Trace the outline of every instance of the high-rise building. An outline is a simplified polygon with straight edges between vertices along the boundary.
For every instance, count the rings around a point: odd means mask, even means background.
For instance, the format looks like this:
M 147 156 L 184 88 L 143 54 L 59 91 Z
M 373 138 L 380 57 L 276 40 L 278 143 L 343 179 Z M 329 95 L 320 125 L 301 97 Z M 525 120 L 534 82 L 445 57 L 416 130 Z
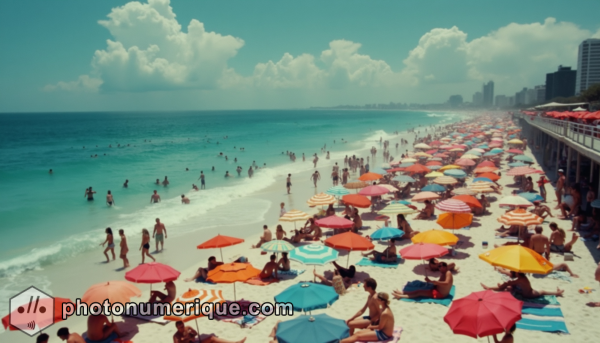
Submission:
M 535 89 L 537 93 L 536 97 L 537 101 L 535 102 L 540 103 L 541 103 L 545 101 L 545 85 L 537 85 L 539 86 L 535 86 L 534 90 Z
M 587 39 L 579 45 L 577 74 L 576 79 L 576 85 L 575 94 L 579 94 L 594 84 L 600 84 L 600 39 Z
M 570 97 L 575 95 L 575 87 L 577 71 L 575 70 L 571 70 L 571 67 L 563 67 L 561 64 L 558 68 L 558 71 L 551 73 L 546 74 L 546 83 L 545 100 L 549 100 L 553 99 L 557 97 Z
M 527 89 L 526 93 L 525 94 L 525 104 L 529 105 L 538 103 L 537 102 L 537 91 L 534 89 Z
M 494 102 L 494 83 L 493 81 L 489 81 L 488 83 L 483 85 L 483 103 L 482 101 L 483 106 L 488 107 L 489 107 L 493 106 Z
M 508 102 L 508 98 L 504 95 L 496 95 L 495 98 L 495 106 L 498 107 L 505 107 L 509 106 Z
M 513 96 L 509 96 L 508 98 L 507 96 L 507 100 L 508 106 L 514 106 L 515 104 L 515 97 Z
M 522 105 L 526 104 L 526 95 L 528 90 L 525 86 L 520 92 L 515 93 L 515 100 L 514 105 Z
M 477 106 L 481 106 L 483 103 L 483 95 L 481 92 L 477 92 L 473 94 L 472 100 L 472 104 Z
M 462 104 L 463 103 L 463 99 L 461 95 L 452 95 L 449 97 L 448 104 L 452 106 L 457 106 Z

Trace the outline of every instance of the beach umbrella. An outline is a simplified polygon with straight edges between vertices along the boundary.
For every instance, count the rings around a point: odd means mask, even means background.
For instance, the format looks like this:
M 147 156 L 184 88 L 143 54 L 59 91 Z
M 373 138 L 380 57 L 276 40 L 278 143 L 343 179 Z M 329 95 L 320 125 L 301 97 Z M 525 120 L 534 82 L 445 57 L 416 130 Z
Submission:
M 444 171 L 454 169 L 461 169 L 463 168 L 457 165 L 445 165 L 447 166 L 443 166 L 440 170 L 440 171 Z
M 362 195 L 356 194 L 349 194 L 351 195 L 346 195 L 342 197 L 342 201 L 346 204 L 356 207 L 363 208 L 367 208 L 371 206 L 371 201 L 366 197 Z
M 122 281 L 110 281 L 93 285 L 85 292 L 81 298 L 81 302 L 91 305 L 93 303 L 103 303 L 107 300 L 111 304 L 117 303 L 125 304 L 131 301 L 132 297 L 141 297 L 141 291 L 134 285 L 130 283 Z
M 498 168 L 494 166 L 479 166 L 475 168 L 474 171 L 476 174 L 487 173 L 496 171 Z
M 400 182 L 413 182 L 417 181 L 413 178 L 407 175 L 401 175 L 394 177 L 393 180 Z
M 486 173 L 481 173 L 476 176 L 479 178 L 486 178 L 492 181 L 493 182 L 499 180 L 500 178 L 501 177 L 496 174 L 491 172 L 484 172 Z
M 463 178 L 467 177 L 467 173 L 462 170 L 458 169 L 452 169 L 444 171 L 444 175 L 449 176 L 451 176 L 457 178 Z
M 459 166 L 474 166 L 476 163 L 471 159 L 466 159 L 463 158 L 456 160 L 454 163 Z
M 469 213 L 471 212 L 471 208 L 465 203 L 459 200 L 453 199 L 450 199 L 442 201 L 435 205 L 435 208 L 442 211 L 454 213 Z
M 436 194 L 437 193 L 430 192 L 424 191 L 426 192 L 421 192 L 415 195 L 411 200 L 417 202 L 423 202 L 427 200 L 436 200 L 441 198 L 440 195 Z
M 543 197 L 536 193 L 530 192 L 521 192 L 523 193 L 519 193 L 518 196 L 522 197 L 531 202 L 538 201 L 542 201 L 544 200 Z
M 436 166 L 442 166 L 442 162 L 435 160 L 431 160 L 429 161 L 424 165 L 427 167 L 438 165 Z
M 506 143 L 511 144 L 520 145 L 524 144 L 523 141 L 522 141 L 518 139 L 513 139 L 511 140 L 510 140 Z
M 501 199 L 499 203 L 499 206 L 505 206 L 524 207 L 529 207 L 534 205 L 524 197 L 513 195 L 509 196 L 507 196 Z
M 132 282 L 139 283 L 145 283 L 150 284 L 164 282 L 175 281 L 181 273 L 170 266 L 157 262 L 152 262 L 139 265 L 125 274 L 125 279 Z
M 378 184 L 377 186 L 385 188 L 388 190 L 388 193 L 393 192 L 399 191 L 397 190 L 399 189 L 391 185 L 387 184 Z
M 399 251 L 400 254 L 403 259 L 424 260 L 427 260 L 431 258 L 435 258 L 443 256 L 448 254 L 448 249 L 436 244 L 424 243 L 418 243 L 407 246 Z
M 259 276 L 261 270 L 254 268 L 250 263 L 228 263 L 220 265 L 208 272 L 207 281 L 218 283 L 233 283 L 234 289 L 234 300 L 236 300 L 236 291 L 235 282 L 244 282 L 252 278 Z
M 335 197 L 332 196 L 324 193 L 319 193 L 310 198 L 307 202 L 310 207 L 327 205 L 335 203 L 336 201 Z
M 373 249 L 374 245 L 366 238 L 352 232 L 346 232 L 344 233 L 335 235 L 329 238 L 324 241 L 325 245 L 326 245 L 335 249 L 348 250 L 349 252 L 354 251 L 365 251 Z M 348 254 L 347 266 L 349 263 L 349 259 L 350 253 Z
M 433 171 L 435 171 L 441 169 L 442 166 L 435 165 L 432 165 L 428 166 L 429 169 Z
M 522 162 L 513 162 L 511 163 L 506 164 L 510 167 L 514 168 L 515 167 L 522 167 L 527 166 L 529 165 Z
M 287 212 L 284 215 L 279 218 L 279 221 L 288 222 L 294 222 L 294 225 L 296 229 L 296 222 L 301 221 L 307 221 L 307 220 L 312 217 L 308 214 L 302 211 L 296 210 L 291 210 Z
M 50 298 L 40 298 L 21 305 L 20 308 L 25 309 L 33 308 L 35 310 L 31 312 L 28 311 L 26 316 L 19 312 L 19 308 L 14 309 L 12 312 L 1 319 L 3 325 L 6 330 L 15 331 L 20 331 L 21 329 L 15 326 L 11 325 L 11 315 L 13 318 L 12 322 L 21 327 L 26 326 L 30 328 L 27 324 L 33 321 L 35 326 L 32 330 L 42 327 L 47 327 L 52 324 L 63 321 L 63 304 L 68 303 L 73 303 L 73 301 L 67 298 L 54 297 Z M 53 316 L 49 316 L 45 314 L 48 310 L 53 312 Z M 38 311 L 38 310 L 44 307 L 44 312 Z
M 343 339 L 349 337 L 349 328 L 344 320 L 333 318 L 325 314 L 321 314 L 313 316 L 300 316 L 292 320 L 279 323 L 277 327 L 276 338 L 279 343 L 302 343 L 306 342 L 317 343 L 335 343 L 339 342 Z
M 600 199 L 598 199 L 594 200 L 591 204 L 590 203 L 591 207 L 596 208 L 600 208 Z
M 423 243 L 434 244 L 442 246 L 447 245 L 454 245 L 458 242 L 459 238 L 453 234 L 446 231 L 440 230 L 427 230 L 429 231 L 424 231 L 412 237 L 411 240 L 414 244 Z
M 509 170 L 506 175 L 511 176 L 521 176 L 538 173 L 544 173 L 540 171 L 529 167 L 516 167 Z
M 491 193 L 495 191 L 491 188 L 489 183 L 485 182 L 475 182 L 469 186 L 469 189 L 477 193 Z
M 338 186 L 336 186 L 329 189 L 325 192 L 326 194 L 334 196 L 341 196 L 346 195 L 351 193 L 344 187 L 340 185 Z
M 515 148 L 511 148 L 513 149 L 510 149 L 506 151 L 507 153 L 518 154 L 523 154 L 523 151 Z
M 417 163 L 405 169 L 406 172 L 415 173 L 429 173 L 430 171 L 430 169 L 429 169 L 423 165 Z
M 465 154 L 461 156 L 461 159 L 473 159 L 471 160 L 479 159 L 480 157 L 474 154 L 470 153 L 469 154 Z
M 494 163 L 491 161 L 483 161 L 477 165 L 477 168 L 488 167 L 496 167 Z
M 415 213 L 418 211 L 405 205 L 400 203 L 392 203 L 376 213 L 382 215 L 389 215 L 406 214 L 410 214 Z
M 433 157 L 433 156 L 424 152 L 418 152 L 413 155 L 414 157 L 425 158 L 429 158 Z
M 362 175 L 358 178 L 361 181 L 374 181 L 383 178 L 383 175 L 376 173 L 370 172 Z
M 295 249 L 295 246 L 294 246 L 288 242 L 283 240 L 272 240 L 270 241 L 265 243 L 260 246 L 261 251 L 280 253 L 278 252 L 287 252 L 291 251 Z
M 421 149 L 431 149 L 431 146 L 428 145 L 424 143 L 419 143 L 414 146 L 414 148 Z
M 361 181 L 356 181 L 358 182 L 351 182 L 347 183 L 344 185 L 343 186 L 348 189 L 359 189 L 363 188 L 367 186 L 367 184 Z
M 357 193 L 364 196 L 378 196 L 386 194 L 389 192 L 387 188 L 381 187 L 377 185 L 372 185 L 374 186 L 368 186 L 362 189 Z
M 289 259 L 297 261 L 302 263 L 306 265 L 322 265 L 336 260 L 339 254 L 337 250 L 331 248 L 320 244 L 312 244 L 308 245 L 303 245 L 296 248 L 289 253 Z
M 405 167 L 395 167 L 397 168 L 392 168 L 387 170 L 386 172 L 391 174 L 392 173 L 405 171 L 404 170 Z
M 433 180 L 433 183 L 443 185 L 450 185 L 458 183 L 458 180 L 453 177 L 449 176 L 440 176 Z
M 499 247 L 479 255 L 479 258 L 489 263 L 494 266 L 501 267 L 513 271 L 522 273 L 543 274 L 547 274 L 553 270 L 553 264 L 536 252 L 520 245 L 508 245 Z
M 513 157 L 513 160 L 526 162 L 533 163 L 534 161 L 531 157 L 524 155 L 518 155 Z
M 315 224 L 320 227 L 330 228 L 335 229 L 344 229 L 353 228 L 354 222 L 345 218 L 336 216 L 337 215 L 331 215 L 315 221 Z
M 464 298 L 453 301 L 447 313 L 444 317 L 444 321 L 448 324 L 454 333 L 469 336 L 475 338 L 499 334 L 508 331 L 521 317 L 523 302 L 516 299 L 508 292 L 497 292 L 486 290 L 472 293 Z
M 496 220 L 499 222 L 508 225 L 517 225 L 521 226 L 538 225 L 543 222 L 543 218 L 540 217 L 534 214 L 529 212 L 522 208 L 518 208 L 518 209 L 508 212 L 503 215 Z
M 482 208 L 481 202 L 471 195 L 463 194 L 465 195 L 457 195 L 452 197 L 452 199 L 454 199 L 462 201 L 468 205 L 468 206 L 473 207 Z
M 470 226 L 473 218 L 473 214 L 469 213 L 453 213 L 449 212 L 447 213 L 443 213 L 438 216 L 436 223 L 440 225 L 443 229 L 453 229 L 451 230 L 459 229 Z
M 431 184 L 422 188 L 421 191 L 438 192 L 442 192 L 446 191 L 446 188 L 443 186 L 436 184 Z
M 417 159 L 411 158 L 405 158 L 400 161 L 403 163 L 416 163 L 417 161 Z
M 300 282 L 289 287 L 277 295 L 275 297 L 275 301 L 281 303 L 291 303 L 295 311 L 309 311 L 326 308 L 340 298 L 339 296 L 335 291 L 333 287 L 327 286 L 322 284 L 306 282 Z
M 375 174 L 385 174 L 387 173 L 386 169 L 382 168 L 376 168 L 378 167 L 374 168 L 373 168 L 368 171 Z
M 493 152 L 489 151 L 491 152 L 487 152 L 483 154 L 483 156 L 488 157 L 497 155 L 499 153 Z
M 442 172 L 432 171 L 434 172 L 431 172 L 425 175 L 426 178 L 435 178 L 440 177 L 444 175 Z
M 408 163 L 402 163 L 398 164 L 398 168 L 405 168 L 410 166 L 414 164 L 415 163 L 411 163 L 407 162 Z
M 217 303 L 221 304 L 226 302 L 222 295 L 222 290 L 206 290 L 188 289 L 188 291 L 184 292 L 181 296 L 176 299 L 176 303 L 187 304 L 193 304 L 194 308 L 197 304 L 201 309 L 207 306 L 210 308 L 209 312 L 214 312 L 214 305 Z M 202 317 L 205 315 L 200 311 L 190 311 L 189 316 L 184 312 L 180 317 L 172 313 L 163 317 L 165 320 L 174 321 L 180 321 L 187 322 L 193 320 L 195 320 L 198 332 L 199 330 L 197 319 Z
M 480 182 L 493 183 L 493 181 L 487 178 L 483 177 L 478 177 L 473 179 L 473 182 Z
M 389 227 L 384 227 L 377 230 L 369 236 L 373 240 L 388 240 L 394 238 L 396 239 L 402 237 L 405 233 L 401 230 L 397 228 Z
M 490 152 L 497 154 L 503 153 L 504 151 L 503 149 L 497 148 L 493 148 Z
M 218 234 L 218 235 L 207 241 L 197 246 L 197 249 L 204 249 L 219 248 L 220 250 L 222 260 L 223 262 L 222 248 L 242 243 L 245 241 L 238 238 L 226 236 Z

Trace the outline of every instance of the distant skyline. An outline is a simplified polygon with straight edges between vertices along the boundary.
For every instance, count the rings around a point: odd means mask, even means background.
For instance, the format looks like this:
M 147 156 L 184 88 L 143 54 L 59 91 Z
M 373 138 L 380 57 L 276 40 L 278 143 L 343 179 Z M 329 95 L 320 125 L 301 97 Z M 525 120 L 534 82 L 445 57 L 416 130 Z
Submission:
M 320 1 L 284 2 L 271 0 L 239 1 L 111 0 L 88 2 L 73 0 L 53 1 L 0 1 L 0 112 L 112 111 L 307 108 L 372 103 L 444 103 L 452 95 L 461 95 L 466 101 L 489 80 L 494 80 L 494 94 L 510 95 L 523 88 L 543 84 L 547 73 L 555 71 L 559 65 L 577 68 L 578 45 L 587 38 L 600 38 L 600 1 L 511 1 L 495 2 L 468 0 L 462 1 Z

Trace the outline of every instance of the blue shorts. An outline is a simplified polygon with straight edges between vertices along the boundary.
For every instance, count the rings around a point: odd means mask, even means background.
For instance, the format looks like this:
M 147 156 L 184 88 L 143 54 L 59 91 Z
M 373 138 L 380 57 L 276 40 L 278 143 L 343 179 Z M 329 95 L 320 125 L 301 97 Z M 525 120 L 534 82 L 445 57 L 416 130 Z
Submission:
M 378 341 L 385 341 L 391 339 L 391 337 L 390 337 L 384 333 L 385 332 L 379 330 L 375 330 L 375 331 Z

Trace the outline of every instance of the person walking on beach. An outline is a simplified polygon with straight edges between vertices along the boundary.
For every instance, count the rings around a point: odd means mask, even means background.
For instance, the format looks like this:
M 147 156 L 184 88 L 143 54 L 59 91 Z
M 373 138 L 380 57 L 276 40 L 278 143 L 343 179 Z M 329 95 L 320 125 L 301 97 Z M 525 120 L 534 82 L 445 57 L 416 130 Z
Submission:
M 164 248 L 164 239 L 167 238 L 167 233 L 165 225 L 161 222 L 159 218 L 156 218 L 156 223 L 154 227 L 153 236 L 154 239 L 155 237 L 156 245 L 156 249 L 157 253 L 159 251 L 158 246 L 160 242 L 161 245 L 161 252 Z
M 252 166 L 250 166 L 248 170 L 248 174 L 249 178 L 252 178 L 254 172 Z
M 558 178 L 556 184 L 555 192 L 558 204 L 555 208 L 557 210 L 562 202 L 562 197 L 563 191 L 565 184 L 565 177 L 563 169 L 559 169 L 558 172 Z
M 122 267 L 125 268 L 130 267 L 129 262 L 127 256 L 126 256 L 128 252 L 128 247 L 126 238 L 124 234 L 124 230 L 120 228 L 119 233 L 121 239 L 120 244 L 120 257 L 123 261 L 124 266 Z
M 107 247 L 106 248 L 103 252 L 107 259 L 106 263 L 111 262 L 107 253 L 110 249 L 111 252 L 113 257 L 113 261 L 115 260 L 115 256 L 114 249 L 115 245 L 114 245 L 112 229 L 110 227 L 106 228 L 105 233 L 107 234 L 106 239 L 103 243 L 99 244 L 104 247 L 104 245 L 108 243 Z
M 151 203 L 157 203 L 161 201 L 160 195 L 157 192 L 157 190 L 152 191 L 154 192 L 152 196 L 151 197 Z
M 113 206 L 114 204 L 114 200 L 110 190 L 109 189 L 106 197 L 106 201 L 108 206 Z
M 318 171 L 316 171 L 311 175 L 310 179 L 312 179 L 314 184 L 315 188 L 317 187 L 317 181 L 320 180 L 320 175 Z
M 291 174 L 288 174 L 288 176 L 286 180 L 287 194 L 290 194 L 290 189 L 292 184 L 291 183 Z
M 204 176 L 203 171 L 201 171 L 199 178 L 200 181 L 201 179 L 201 187 L 199 188 L 204 189 L 205 189 L 205 174 Z
M 96 192 L 92 190 L 92 189 L 91 185 L 90 187 L 86 189 L 84 196 L 85 198 L 86 196 L 88 201 L 92 201 L 94 200 L 93 196 Z
M 339 176 L 337 170 L 334 169 L 332 172 L 331 176 L 333 181 L 333 186 L 337 186 L 338 184 Z
M 142 261 L 141 265 L 145 263 L 145 256 L 151 257 L 150 258 L 154 261 L 156 261 L 154 257 L 150 255 L 149 250 L 150 246 L 149 242 L 150 240 L 150 236 L 148 230 L 144 228 L 142 231 L 143 236 L 142 237 L 142 241 L 141 245 L 139 249 L 140 250 L 142 251 Z
M 314 167 L 315 168 L 316 168 L 318 160 L 318 157 L 316 153 L 315 153 L 313 161 Z

